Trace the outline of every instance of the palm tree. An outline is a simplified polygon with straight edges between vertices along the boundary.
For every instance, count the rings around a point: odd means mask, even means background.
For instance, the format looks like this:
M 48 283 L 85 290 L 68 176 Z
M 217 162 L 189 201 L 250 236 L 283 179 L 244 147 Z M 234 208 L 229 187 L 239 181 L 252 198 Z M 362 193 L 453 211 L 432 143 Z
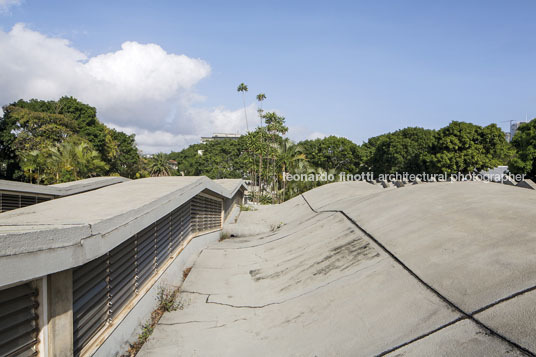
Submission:
M 96 151 L 86 142 L 83 142 L 78 145 L 74 147 L 75 163 L 75 175 L 81 178 L 85 178 L 95 176 L 100 173 L 105 171 L 109 167 L 105 162 L 101 160 L 100 154 Z
M 150 160 L 148 167 L 149 172 L 152 177 L 156 177 L 169 176 L 171 175 L 171 169 L 169 165 L 168 159 L 164 153 L 155 154 Z
M 242 94 L 244 109 L 246 124 L 246 128 L 249 133 L 249 129 L 247 117 L 247 113 L 245 99 L 245 94 L 248 90 L 248 86 L 243 83 L 242 83 L 238 86 L 237 91 L 242 93 Z
M 66 141 L 51 147 L 48 151 L 49 156 L 48 163 L 48 169 L 55 178 L 56 183 L 70 178 L 68 176 L 62 176 L 68 173 L 72 173 L 72 177 L 76 180 L 94 176 L 104 173 L 108 169 L 108 165 L 102 161 L 99 153 L 93 149 L 89 143 L 85 142 L 76 143 L 72 141 Z
M 261 93 L 256 96 L 256 98 L 259 103 L 258 114 L 259 114 L 260 122 L 260 145 L 259 166 L 259 175 L 262 175 L 263 157 L 263 138 L 262 134 L 263 122 L 263 115 L 262 102 L 266 99 L 266 95 L 263 93 Z M 260 183 L 259 188 L 259 198 L 261 194 L 261 187 L 262 185 Z M 262 178 L 262 176 L 259 177 Z
M 37 150 L 31 150 L 33 151 L 24 152 L 20 154 L 21 160 L 20 165 L 25 175 L 29 178 L 29 182 L 33 184 L 34 175 L 34 171 L 38 170 L 37 171 L 37 175 L 36 180 L 39 185 L 39 168 L 40 152 Z
M 266 95 L 263 93 L 261 93 L 257 95 L 256 98 L 259 103 L 259 107 L 258 111 L 260 120 L 260 123 L 261 129 L 263 124 L 262 112 L 263 114 L 262 103 L 266 98 Z
M 281 144 L 278 149 L 278 157 L 282 168 L 283 182 L 283 200 L 285 199 L 286 193 L 286 176 L 287 172 L 300 173 L 308 169 L 303 147 L 301 145 L 293 143 L 290 139 L 284 138 Z

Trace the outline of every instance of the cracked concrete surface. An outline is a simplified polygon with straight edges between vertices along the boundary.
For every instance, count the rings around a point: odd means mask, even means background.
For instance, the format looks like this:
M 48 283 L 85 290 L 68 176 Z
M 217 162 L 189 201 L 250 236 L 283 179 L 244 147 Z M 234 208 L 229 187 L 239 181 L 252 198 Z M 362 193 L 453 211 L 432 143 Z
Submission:
M 425 184 L 386 190 L 363 182 L 326 185 L 280 205 L 261 208 L 257 211 L 242 212 L 236 224 L 226 228 L 240 236 L 213 245 L 203 251 L 195 263 L 178 296 L 183 309 L 164 314 L 139 356 L 365 356 L 378 355 L 401 356 L 510 356 L 533 355 L 536 350 L 536 292 L 530 289 L 536 284 L 536 224 L 533 219 L 536 195 L 523 189 L 496 184 L 464 183 Z

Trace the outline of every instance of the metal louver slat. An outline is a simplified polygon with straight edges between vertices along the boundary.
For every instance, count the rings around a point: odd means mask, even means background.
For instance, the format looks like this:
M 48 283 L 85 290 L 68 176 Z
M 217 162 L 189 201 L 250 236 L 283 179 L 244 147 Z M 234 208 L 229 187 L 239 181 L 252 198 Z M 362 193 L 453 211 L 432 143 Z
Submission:
M 36 198 L 36 203 L 40 203 L 45 202 L 50 200 L 52 199 L 48 197 L 44 197 L 38 196 Z
M 3 211 L 7 211 L 15 209 L 20 208 L 20 197 L 19 195 L 9 194 L 2 193 L 2 205 L 1 210 Z
M 110 305 L 111 317 L 113 318 L 118 315 L 125 303 L 135 294 L 136 288 L 136 264 L 135 260 L 136 256 L 136 246 L 135 237 L 133 237 L 110 252 L 110 275 L 109 279 L 110 289 Z
M 20 198 L 20 208 L 25 207 L 33 205 L 37 203 L 37 197 L 35 196 L 21 195 Z
M 109 253 L 77 268 L 73 272 L 73 321 L 74 351 L 76 356 L 78 356 L 83 347 L 106 323 L 108 316 L 109 285 L 108 281 L 109 269 Z
M 170 213 L 156 222 L 156 233 L 155 237 L 156 249 L 156 257 L 155 261 L 156 267 L 163 265 L 169 256 L 170 242 L 170 235 L 171 215 Z
M 24 355 L 28 356 L 37 354 L 38 334 L 38 316 L 36 312 L 38 305 L 37 299 L 38 291 L 32 288 L 30 284 L 25 284 L 2 290 L 0 290 L 0 356 L 15 356 Z

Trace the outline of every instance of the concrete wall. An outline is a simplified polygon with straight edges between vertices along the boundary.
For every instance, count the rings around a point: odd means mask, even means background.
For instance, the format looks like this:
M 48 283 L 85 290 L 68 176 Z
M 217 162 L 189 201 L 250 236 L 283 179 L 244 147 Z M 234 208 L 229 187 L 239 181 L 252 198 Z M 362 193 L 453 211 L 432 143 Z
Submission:
M 47 290 L 48 314 L 49 318 L 48 323 L 48 355 L 56 357 L 69 357 L 73 355 L 73 287 L 72 270 L 67 270 L 61 272 L 49 275 L 47 280 Z

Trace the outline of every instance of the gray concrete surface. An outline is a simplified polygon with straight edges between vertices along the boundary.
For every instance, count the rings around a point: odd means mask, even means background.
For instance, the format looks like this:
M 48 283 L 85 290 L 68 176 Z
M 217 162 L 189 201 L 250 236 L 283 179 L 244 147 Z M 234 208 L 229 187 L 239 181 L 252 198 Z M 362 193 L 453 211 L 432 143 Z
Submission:
M 48 312 L 49 320 L 47 329 L 48 341 L 48 356 L 68 357 L 73 355 L 73 287 L 72 270 L 68 270 L 50 275 L 47 279 L 47 291 L 51 293 L 48 299 Z
M 142 229 L 170 212 L 201 192 L 208 191 L 225 198 L 232 198 L 231 191 L 205 177 L 160 177 L 134 180 L 67 197 L 57 199 L 0 214 L 0 287 L 36 278 L 83 264 L 109 251 Z
M 235 194 L 240 188 L 247 189 L 246 185 L 244 180 L 240 179 L 215 179 L 213 181 L 227 190 L 231 196 Z
M 261 207 L 256 211 L 242 212 L 233 230 L 238 237 L 213 244 L 202 252 L 183 286 L 180 298 L 183 309 L 164 315 L 152 336 L 140 352 L 140 356 L 368 356 L 388 353 L 392 356 L 515 356 L 536 354 L 536 313 L 533 289 L 536 285 L 536 222 L 534 218 L 536 193 L 511 186 L 476 182 L 434 183 L 386 189 L 364 182 L 326 185 L 280 205 Z
M 79 180 L 66 183 L 51 185 L 39 185 L 7 180 L 0 180 L 0 190 L 5 191 L 9 191 L 21 193 L 52 195 L 58 197 L 62 197 L 89 191 L 123 182 L 129 181 L 129 179 L 127 178 L 115 176 L 106 176 L 104 177 L 97 177 Z

